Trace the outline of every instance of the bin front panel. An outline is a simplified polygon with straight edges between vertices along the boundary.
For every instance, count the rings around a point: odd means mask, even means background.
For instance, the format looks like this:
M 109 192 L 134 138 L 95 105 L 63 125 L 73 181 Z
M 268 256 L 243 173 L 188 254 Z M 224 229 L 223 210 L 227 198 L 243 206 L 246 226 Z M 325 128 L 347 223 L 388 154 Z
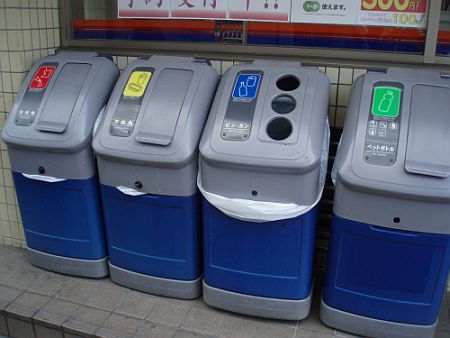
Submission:
M 55 255 L 74 258 L 95 260 L 105 257 L 107 254 L 103 229 L 97 176 L 83 180 L 68 180 L 52 183 L 25 178 L 21 173 L 12 172 L 25 231 L 28 248 Z
M 200 250 L 200 238 L 198 198 L 196 194 L 189 197 L 177 197 L 153 195 L 130 196 L 122 193 L 116 188 L 105 185 L 101 185 L 110 260 L 112 264 L 118 267 L 143 274 L 164 278 L 169 278 L 183 280 L 192 280 L 197 278 L 201 275 Z
M 324 292 L 324 301 L 328 306 L 359 315 L 389 321 L 412 324 L 431 325 L 436 321 L 450 266 L 450 236 L 404 231 L 374 226 L 344 219 L 335 215 L 333 219 L 332 230 Z
M 317 207 L 303 215 L 295 218 L 280 221 L 257 223 L 241 221 L 227 216 L 203 199 L 203 214 L 205 282 L 210 286 L 238 293 L 264 297 L 287 299 L 304 299 L 310 294 L 312 282 L 312 268 L 314 252 L 315 225 L 317 214 Z

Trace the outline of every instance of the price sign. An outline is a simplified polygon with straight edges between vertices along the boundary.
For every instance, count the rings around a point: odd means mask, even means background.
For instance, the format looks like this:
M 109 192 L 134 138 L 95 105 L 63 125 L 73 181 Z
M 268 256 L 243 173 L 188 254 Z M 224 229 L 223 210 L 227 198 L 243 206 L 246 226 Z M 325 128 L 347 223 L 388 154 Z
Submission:
M 361 4 L 358 16 L 358 24 L 363 25 L 387 26 L 404 27 L 416 27 L 421 28 L 426 27 L 426 22 L 427 0 L 361 0 Z

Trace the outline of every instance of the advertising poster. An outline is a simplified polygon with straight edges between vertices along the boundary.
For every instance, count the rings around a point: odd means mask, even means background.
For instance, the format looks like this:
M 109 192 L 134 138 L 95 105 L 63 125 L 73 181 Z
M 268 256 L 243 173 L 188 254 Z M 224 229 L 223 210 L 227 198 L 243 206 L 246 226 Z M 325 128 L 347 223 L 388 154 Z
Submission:
M 378 26 L 410 27 L 425 28 L 426 26 L 427 0 L 361 0 L 357 21 L 357 25 Z
M 170 18 L 170 0 L 118 0 L 118 17 L 121 18 Z
M 371 26 L 380 26 L 426 28 L 428 1 L 424 0 L 118 0 L 118 8 L 119 18 L 148 18 L 203 19 L 258 21 L 304 23 L 333 24 Z
M 292 0 L 291 22 L 296 23 L 312 23 L 347 24 L 356 24 L 358 11 L 357 1 L 351 0 L 327 0 L 323 1 L 307 0 Z
M 172 18 L 201 19 L 227 19 L 227 10 L 228 0 L 171 0 L 171 14 Z
M 228 3 L 229 19 L 236 20 L 263 21 L 290 22 L 291 0 L 229 0 Z

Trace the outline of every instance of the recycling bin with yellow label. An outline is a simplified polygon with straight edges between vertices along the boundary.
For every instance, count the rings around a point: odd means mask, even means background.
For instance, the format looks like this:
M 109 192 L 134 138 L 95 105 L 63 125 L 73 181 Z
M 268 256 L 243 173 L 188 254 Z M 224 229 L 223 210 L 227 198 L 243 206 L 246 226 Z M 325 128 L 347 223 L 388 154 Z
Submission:
M 190 58 L 154 56 L 149 59 L 133 62 L 123 72 L 110 99 L 103 121 L 94 139 L 93 147 L 97 155 L 104 213 L 109 250 L 111 279 L 115 282 L 145 292 L 179 298 L 197 298 L 201 293 L 201 279 L 202 275 L 199 206 L 196 183 L 198 143 L 218 81 L 218 73 L 209 65 Z

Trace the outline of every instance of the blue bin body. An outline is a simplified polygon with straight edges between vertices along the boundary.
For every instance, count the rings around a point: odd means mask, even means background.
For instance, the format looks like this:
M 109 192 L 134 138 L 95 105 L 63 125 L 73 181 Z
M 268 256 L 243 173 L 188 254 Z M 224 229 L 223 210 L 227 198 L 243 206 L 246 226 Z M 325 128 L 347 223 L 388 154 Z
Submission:
M 188 281 L 196 279 L 201 275 L 201 250 L 198 196 L 179 197 L 148 194 L 139 196 L 133 196 L 125 195 L 116 188 L 105 185 L 101 185 L 102 196 L 108 242 L 110 263 L 117 267 L 150 276 Z
M 204 265 L 205 282 L 209 286 L 237 293 L 262 297 L 295 300 L 307 298 L 311 291 L 317 211 L 317 206 L 305 214 L 295 218 L 279 221 L 259 223 L 247 222 L 232 218 L 224 214 L 203 198 Z
M 335 215 L 333 219 L 327 269 L 323 297 L 324 302 L 330 307 L 361 316 L 393 322 L 422 325 L 430 325 L 435 323 L 439 312 L 442 296 L 445 291 L 450 265 L 450 235 L 411 232 L 380 227 L 345 219 Z
M 17 172 L 13 172 L 13 177 L 22 218 L 28 247 L 35 250 L 54 255 L 70 258 L 93 260 L 104 258 L 107 254 L 102 218 L 100 195 L 98 188 L 98 180 L 96 176 L 88 179 L 70 180 L 52 183 L 29 179 Z

